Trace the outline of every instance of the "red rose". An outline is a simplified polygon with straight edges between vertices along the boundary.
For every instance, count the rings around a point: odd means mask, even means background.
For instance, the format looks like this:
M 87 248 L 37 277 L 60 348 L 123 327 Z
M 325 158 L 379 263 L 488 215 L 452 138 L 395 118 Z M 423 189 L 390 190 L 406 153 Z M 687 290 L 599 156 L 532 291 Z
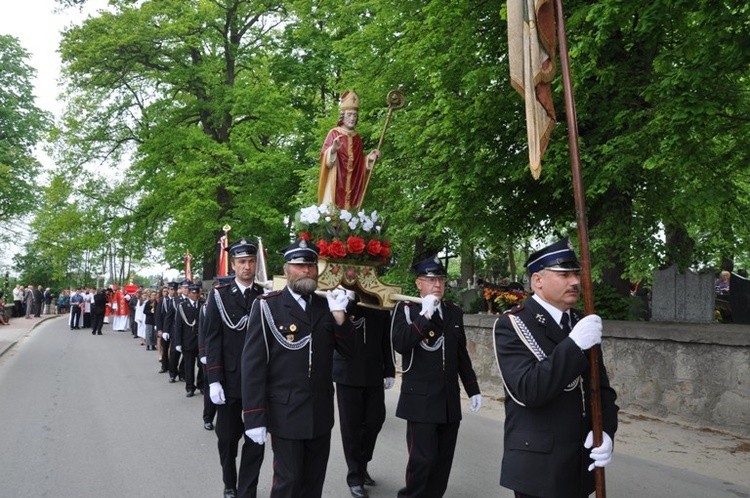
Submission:
M 390 254 L 390 247 L 384 246 L 383 245 L 380 252 L 380 256 L 384 258 L 387 258 Z
M 339 240 L 336 240 L 328 244 L 328 255 L 334 258 L 344 258 L 347 254 L 346 249 L 344 246 L 343 242 Z
M 389 240 L 387 239 L 383 239 L 381 242 L 381 246 L 388 248 L 392 247 L 391 246 L 391 244 Z
M 365 246 L 364 240 L 360 237 L 350 236 L 347 240 L 347 247 L 349 252 L 353 254 L 361 254 L 364 252 Z
M 307 241 L 309 241 L 311 240 L 310 235 L 306 232 L 302 232 L 299 238 L 303 239 Z
M 324 240 L 319 240 L 316 244 L 316 245 L 319 249 L 319 257 L 324 257 L 328 255 L 329 253 L 328 247 L 328 243 Z
M 356 272 L 354 268 L 347 268 L 346 275 L 347 278 L 351 280 L 355 278 L 356 276 Z
M 373 239 L 368 242 L 367 247 L 366 249 L 368 254 L 372 256 L 379 256 L 381 252 L 382 247 L 380 241 L 376 240 L 377 239 Z

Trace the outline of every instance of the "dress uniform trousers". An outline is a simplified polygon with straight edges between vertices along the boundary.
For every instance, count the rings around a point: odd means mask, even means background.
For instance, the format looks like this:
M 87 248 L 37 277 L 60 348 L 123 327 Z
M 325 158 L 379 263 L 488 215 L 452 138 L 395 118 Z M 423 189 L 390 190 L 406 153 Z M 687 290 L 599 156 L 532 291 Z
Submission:
M 271 435 L 271 439 L 274 456 L 274 474 L 280 478 L 275 479 L 271 493 L 271 498 L 318 498 L 322 497 L 322 492 L 330 450 L 330 441 L 331 435 L 330 431 L 322 436 L 311 439 L 286 439 Z
M 407 421 L 407 445 L 409 452 L 406 474 L 406 487 L 398 491 L 398 498 L 423 498 L 442 497 L 446 491 L 451 469 L 460 422 L 459 421 L 440 424 Z
M 242 400 L 238 398 L 227 398 L 225 404 L 216 406 L 217 419 L 215 428 L 218 440 L 218 447 L 223 479 L 226 488 L 232 488 L 237 484 L 238 498 L 255 498 L 257 494 L 257 488 L 261 466 L 264 459 L 265 445 L 258 445 L 244 435 L 244 423 L 242 417 Z M 243 441 L 238 480 L 238 472 L 235 464 L 241 438 Z
M 337 382 L 336 391 L 339 413 L 339 422 L 345 459 L 348 467 L 347 484 L 353 486 L 362 485 L 362 476 L 367 470 L 367 465 L 372 458 L 377 438 L 385 419 L 384 390 L 382 386 L 368 387 L 349 386 Z

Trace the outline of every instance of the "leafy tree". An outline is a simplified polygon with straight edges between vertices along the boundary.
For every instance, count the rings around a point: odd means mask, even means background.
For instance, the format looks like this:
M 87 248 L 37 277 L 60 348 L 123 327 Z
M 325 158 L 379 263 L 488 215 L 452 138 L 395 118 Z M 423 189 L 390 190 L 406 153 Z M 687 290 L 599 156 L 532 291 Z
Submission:
M 32 81 L 36 71 L 27 64 L 30 55 L 21 45 L 17 38 L 7 35 L 0 35 L 0 219 L 4 220 L 15 219 L 31 211 L 35 206 L 35 181 L 40 171 L 40 165 L 31 153 L 40 140 L 49 123 L 49 115 L 35 106 Z

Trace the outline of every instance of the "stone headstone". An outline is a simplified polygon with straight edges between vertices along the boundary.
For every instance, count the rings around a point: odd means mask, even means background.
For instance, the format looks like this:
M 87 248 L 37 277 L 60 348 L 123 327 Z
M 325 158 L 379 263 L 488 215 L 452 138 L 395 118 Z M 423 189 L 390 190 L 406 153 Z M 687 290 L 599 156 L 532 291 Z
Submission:
M 710 273 L 698 273 L 687 270 L 685 274 L 679 273 L 677 266 L 673 265 L 667 269 L 655 272 L 652 293 L 652 321 L 668 321 L 710 323 L 714 320 L 714 302 L 715 298 L 714 285 L 714 275 Z

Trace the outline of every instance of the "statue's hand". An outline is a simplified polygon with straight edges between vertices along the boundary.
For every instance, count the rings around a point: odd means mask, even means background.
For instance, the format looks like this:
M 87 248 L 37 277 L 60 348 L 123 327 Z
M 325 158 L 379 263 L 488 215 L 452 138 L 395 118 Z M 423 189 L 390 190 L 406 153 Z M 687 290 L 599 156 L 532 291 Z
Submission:
M 369 153 L 367 157 L 367 163 L 368 169 L 371 168 L 374 163 L 380 159 L 381 155 L 380 150 L 376 149 L 375 149 Z
M 335 138 L 334 139 L 331 145 L 331 149 L 334 154 L 338 152 L 342 145 L 343 139 L 343 135 L 340 135 Z

